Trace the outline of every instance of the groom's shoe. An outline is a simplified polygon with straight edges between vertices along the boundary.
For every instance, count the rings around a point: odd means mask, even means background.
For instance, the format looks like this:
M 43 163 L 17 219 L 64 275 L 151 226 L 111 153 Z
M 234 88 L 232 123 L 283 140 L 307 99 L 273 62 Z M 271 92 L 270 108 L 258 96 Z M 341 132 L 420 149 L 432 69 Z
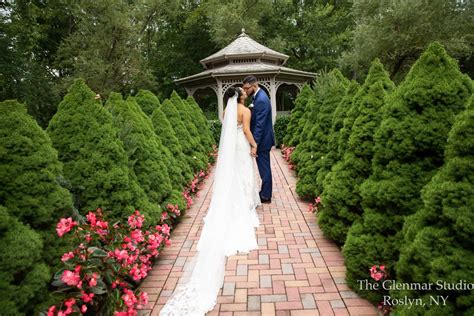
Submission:
M 271 203 L 271 199 L 260 198 L 261 202 L 261 203 L 270 204 Z

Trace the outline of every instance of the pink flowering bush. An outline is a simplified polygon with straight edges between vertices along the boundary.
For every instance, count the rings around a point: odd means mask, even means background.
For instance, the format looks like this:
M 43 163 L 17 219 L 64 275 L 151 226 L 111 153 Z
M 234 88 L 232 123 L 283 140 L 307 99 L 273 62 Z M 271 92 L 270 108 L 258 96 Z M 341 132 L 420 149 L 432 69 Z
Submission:
M 384 265 L 376 266 L 378 265 L 374 265 L 369 269 L 371 278 L 379 285 L 377 290 L 375 291 L 382 292 L 384 293 L 382 294 L 386 294 L 386 289 L 385 291 L 382 285 L 383 281 L 387 279 L 388 277 L 388 271 L 386 270 Z M 381 301 L 378 305 L 378 309 L 379 309 L 382 315 L 390 315 L 391 311 L 394 310 L 392 306 L 384 303 L 384 301 Z
M 289 169 L 294 170 L 295 168 L 295 166 L 291 159 L 291 155 L 295 149 L 297 147 L 292 147 L 290 146 L 288 147 L 284 145 L 281 145 L 281 151 L 283 158 L 287 161 L 289 165 Z
M 314 199 L 314 202 L 309 204 L 308 210 L 309 212 L 317 214 L 319 211 L 319 207 L 321 207 L 322 206 L 321 201 L 321 199 L 319 195 L 318 197 Z
M 72 314 L 95 315 L 107 314 L 124 315 L 137 315 L 137 310 L 148 303 L 148 294 L 135 289 L 140 281 L 146 277 L 152 265 L 152 259 L 158 256 L 163 248 L 170 245 L 170 226 L 162 222 L 158 225 L 145 228 L 144 216 L 138 210 L 128 217 L 127 224 L 109 223 L 104 217 L 100 208 L 95 211 L 88 213 L 83 223 L 79 223 L 70 218 L 62 219 L 58 222 L 56 230 L 59 237 L 64 238 L 70 238 L 71 245 L 77 245 L 73 250 L 65 253 L 60 257 L 65 266 L 55 274 L 52 284 L 56 289 L 54 293 L 61 294 L 65 298 L 62 303 L 50 307 L 43 315 L 52 316 L 60 316 Z M 170 205 L 168 214 L 179 216 L 179 209 Z

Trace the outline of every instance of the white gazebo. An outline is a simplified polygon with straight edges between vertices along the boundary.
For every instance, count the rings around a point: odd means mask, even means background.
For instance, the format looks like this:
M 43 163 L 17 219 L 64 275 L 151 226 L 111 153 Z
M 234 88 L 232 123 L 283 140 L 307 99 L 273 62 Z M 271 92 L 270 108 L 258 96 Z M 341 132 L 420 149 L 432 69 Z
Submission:
M 261 87 L 265 89 L 269 95 L 271 101 L 273 122 L 275 122 L 277 112 L 276 99 L 277 90 L 282 84 L 293 85 L 300 90 L 305 82 L 312 81 L 317 74 L 284 67 L 289 57 L 286 55 L 273 50 L 262 45 L 251 38 L 246 34 L 244 28 L 241 33 L 234 41 L 224 48 L 212 55 L 200 61 L 205 69 L 203 72 L 183 78 L 174 81 L 186 88 L 188 95 L 193 96 L 196 90 L 210 88 L 216 93 L 218 101 L 218 115 L 222 121 L 223 109 L 223 97 L 227 89 L 232 86 L 240 86 L 244 77 L 249 74 L 256 76 Z

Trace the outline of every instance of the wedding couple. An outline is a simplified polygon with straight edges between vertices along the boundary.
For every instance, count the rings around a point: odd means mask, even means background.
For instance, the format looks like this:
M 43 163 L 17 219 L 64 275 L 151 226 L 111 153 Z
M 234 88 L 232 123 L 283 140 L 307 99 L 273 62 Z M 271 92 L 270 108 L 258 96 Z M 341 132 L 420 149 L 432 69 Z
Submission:
M 196 255 L 186 264 L 183 275 L 174 292 L 160 312 L 160 316 L 171 315 L 175 316 L 196 315 L 203 315 L 214 308 L 219 290 L 223 286 L 226 257 L 242 252 L 246 253 L 258 248 L 255 229 L 260 224 L 255 208 L 263 203 L 270 203 L 272 195 L 272 178 L 270 166 L 270 148 L 275 145 L 270 101 L 265 91 L 259 88 L 257 79 L 253 76 L 244 77 L 242 88 L 229 88 L 225 94 L 227 105 L 225 110 L 217 160 L 211 201 L 198 244 Z M 257 187 L 253 157 L 256 159 L 262 183 L 260 193 Z M 248 96 L 253 98 L 252 111 L 243 104 Z

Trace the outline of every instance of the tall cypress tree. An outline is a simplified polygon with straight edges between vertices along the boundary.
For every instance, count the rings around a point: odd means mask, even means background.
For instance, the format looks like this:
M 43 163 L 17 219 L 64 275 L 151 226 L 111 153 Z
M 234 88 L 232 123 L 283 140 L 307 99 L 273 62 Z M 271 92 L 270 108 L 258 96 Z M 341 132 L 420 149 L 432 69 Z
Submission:
M 335 110 L 345 93 L 349 81 L 341 74 L 339 70 L 334 70 L 320 77 L 317 82 L 317 87 L 316 94 L 318 111 L 317 115 L 313 115 L 306 125 L 305 130 L 310 130 L 307 141 L 304 143 L 298 168 L 298 173 L 299 177 L 296 189 L 297 193 L 301 196 L 313 197 L 319 195 L 322 190 L 322 180 L 320 184 L 316 180 L 317 171 L 322 167 L 322 161 L 326 158 L 323 156 L 327 153 L 328 137 L 331 127 L 332 117 Z
M 123 100 L 121 95 L 117 93 L 111 93 L 105 107 L 112 113 L 114 125 L 119 129 L 119 135 L 124 145 L 124 148 L 128 156 L 130 172 L 135 174 L 140 185 L 147 195 L 151 202 L 159 204 L 171 193 L 170 175 L 164 161 L 165 155 L 162 150 L 163 146 L 160 139 L 156 137 L 151 120 L 141 109 L 133 97 Z
M 471 283 L 474 278 L 474 150 L 472 141 L 474 137 L 474 97 L 471 97 L 467 109 L 458 115 L 448 137 L 445 153 L 445 164 L 422 190 L 423 206 L 413 215 L 407 217 L 403 226 L 404 244 L 401 249 L 400 259 L 396 267 L 398 281 L 412 283 L 424 283 L 442 281 L 455 284 L 463 280 Z M 430 291 L 399 291 L 390 293 L 393 297 L 404 296 L 411 298 L 421 298 L 428 306 L 402 306 L 396 309 L 403 315 L 417 314 L 450 315 L 460 314 L 469 315 L 474 314 L 474 292 L 466 290 L 440 290 L 434 288 Z M 443 295 L 448 298 L 447 303 L 440 305 L 430 305 L 430 296 Z
M 352 105 L 358 110 L 348 112 L 355 114 L 356 118 L 350 118 L 353 123 L 348 142 L 348 148 L 341 161 L 337 162 L 326 180 L 322 200 L 323 207 L 319 217 L 319 224 L 324 233 L 339 244 L 343 244 L 349 229 L 353 222 L 359 218 L 362 214 L 361 198 L 359 190 L 360 184 L 371 175 L 371 162 L 373 155 L 374 141 L 373 136 L 381 121 L 382 116 L 381 111 L 387 95 L 393 90 L 394 86 L 383 66 L 379 60 L 375 60 L 372 64 L 367 77 L 356 98 L 357 103 Z
M 143 191 L 136 182 L 135 175 L 129 174 L 127 155 L 118 136 L 118 130 L 113 126 L 112 115 L 104 108 L 99 100 L 95 100 L 95 94 L 85 83 L 82 79 L 77 79 L 69 88 L 67 94 L 59 105 L 58 110 L 50 122 L 47 130 L 55 147 L 58 151 L 60 160 L 64 165 L 64 176 L 71 186 L 71 192 L 73 193 L 75 206 L 83 213 L 100 207 L 106 211 L 111 211 L 113 217 L 127 216 L 137 208 L 147 214 L 155 214 L 159 211 L 158 206 L 150 204 Z
M 306 106 L 308 102 L 308 99 L 312 96 L 313 92 L 310 86 L 305 83 L 302 88 L 295 101 L 295 106 L 291 112 L 290 119 L 287 127 L 285 136 L 283 140 L 283 144 L 287 146 L 294 146 L 298 145 L 299 141 L 300 134 L 303 126 L 302 118 L 305 112 Z
M 382 122 L 375 134 L 374 156 L 372 164 L 372 174 L 360 187 L 364 212 L 362 219 L 354 224 L 349 231 L 343 251 L 347 268 L 347 283 L 362 295 L 374 300 L 381 299 L 380 294 L 359 289 L 357 280 L 367 279 L 368 269 L 375 264 L 384 264 L 390 275 L 394 276 L 394 265 L 399 255 L 399 249 L 402 242 L 402 226 L 406 216 L 421 208 L 422 204 L 420 193 L 422 187 L 428 183 L 438 168 L 442 165 L 444 149 L 448 133 L 453 123 L 455 115 L 463 109 L 467 100 L 472 93 L 472 84 L 469 78 L 461 73 L 455 60 L 448 56 L 443 47 L 437 43 L 433 43 L 414 65 L 405 79 L 389 98 L 383 110 Z

